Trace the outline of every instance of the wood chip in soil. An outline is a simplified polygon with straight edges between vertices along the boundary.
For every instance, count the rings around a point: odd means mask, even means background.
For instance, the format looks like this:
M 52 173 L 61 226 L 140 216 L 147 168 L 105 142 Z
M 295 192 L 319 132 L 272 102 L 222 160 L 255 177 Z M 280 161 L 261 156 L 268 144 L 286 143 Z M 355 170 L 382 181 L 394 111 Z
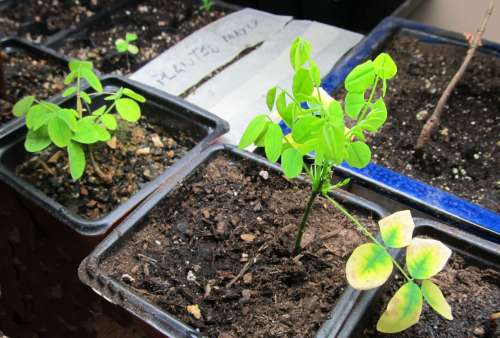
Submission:
M 125 202 L 143 186 L 161 174 L 176 161 L 184 156 L 196 143 L 188 132 L 170 129 L 159 123 L 153 118 L 143 115 L 137 125 L 120 121 L 120 126 L 113 140 L 107 143 L 102 142 L 95 145 L 93 152 L 96 160 L 103 172 L 113 176 L 112 184 L 107 184 L 95 173 L 87 152 L 87 167 L 83 177 L 75 183 L 70 177 L 66 152 L 52 146 L 40 153 L 28 154 L 25 160 L 17 166 L 16 171 L 18 175 L 73 212 L 87 219 L 95 220 L 107 214 L 121 204 Z
M 406 338 L 423 337 L 446 338 L 469 338 L 474 337 L 495 338 L 493 323 L 490 319 L 491 315 L 500 311 L 500 272 L 487 267 L 472 264 L 457 253 L 453 253 L 452 257 L 443 271 L 431 279 L 441 288 L 452 309 L 453 320 L 449 321 L 436 314 L 425 302 L 420 321 L 409 329 L 397 334 L 382 334 L 375 331 L 376 322 L 387 305 L 390 298 L 400 286 L 403 281 L 402 277 L 398 274 L 399 279 L 397 283 L 392 282 L 377 306 L 372 307 L 373 315 L 367 322 L 369 326 L 362 332 L 362 337 L 379 337 Z
M 13 119 L 12 110 L 13 105 L 21 98 L 28 95 L 34 95 L 39 99 L 45 99 L 58 93 L 64 88 L 63 80 L 66 71 L 66 67 L 54 61 L 50 61 L 38 58 L 22 51 L 9 52 L 8 54 L 2 51 L 1 60 L 3 69 L 5 88 L 5 95 L 0 95 L 0 125 L 5 123 Z
M 152 210 L 129 240 L 104 259 L 99 269 L 130 287 L 136 293 L 210 337 L 312 337 L 325 320 L 346 287 L 344 268 L 347 258 L 356 246 L 366 241 L 348 220 L 339 214 L 321 197 L 314 204 L 304 242 L 303 254 L 294 258 L 291 254 L 297 227 L 310 189 L 304 183 L 290 182 L 273 172 L 265 180 L 260 173 L 265 168 L 220 152 L 207 164 L 199 168 L 190 179 Z M 372 231 L 376 231 L 376 224 L 370 217 L 355 213 Z
M 85 38 L 69 38 L 60 51 L 73 57 L 89 59 L 94 62 L 96 68 L 105 73 L 130 74 L 190 34 L 225 15 L 225 12 L 214 7 L 210 12 L 199 10 L 196 4 L 190 0 L 146 0 L 135 5 L 124 8 L 112 14 L 111 18 L 94 24 Z M 138 40 L 132 42 L 139 47 L 139 54 L 135 55 L 119 54 L 115 49 L 114 43 L 119 38 L 124 38 L 127 32 L 138 34 Z
M 500 58 L 481 52 L 476 53 L 464 76 L 450 97 L 443 113 L 441 124 L 429 143 L 422 156 L 415 156 L 414 146 L 424 123 L 433 111 L 441 94 L 462 62 L 467 49 L 452 45 L 420 42 L 414 37 L 402 33 L 394 36 L 382 49 L 393 57 L 398 66 L 398 75 L 389 82 L 386 102 L 388 109 L 388 120 L 377 135 L 369 138 L 374 162 L 421 181 L 498 212 L 500 211 L 500 74 Z M 342 92 L 335 96 L 344 97 Z

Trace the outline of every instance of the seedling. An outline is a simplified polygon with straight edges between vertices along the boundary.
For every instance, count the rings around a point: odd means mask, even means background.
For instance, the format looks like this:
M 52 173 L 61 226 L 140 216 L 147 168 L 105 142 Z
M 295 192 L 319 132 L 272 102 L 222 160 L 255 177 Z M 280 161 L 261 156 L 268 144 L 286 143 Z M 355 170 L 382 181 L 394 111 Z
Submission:
M 295 255 L 300 253 L 302 239 L 313 203 L 317 196 L 321 195 L 353 222 L 358 228 L 374 242 L 356 249 L 347 265 L 348 280 L 355 288 L 371 288 L 383 284 L 389 277 L 393 264 L 400 267 L 381 243 L 377 242 L 374 236 L 341 205 L 330 196 L 332 190 L 347 184 L 348 180 L 331 181 L 333 167 L 345 161 L 350 165 L 357 168 L 364 168 L 371 160 L 371 151 L 366 142 L 366 133 L 376 133 L 387 119 L 387 111 L 384 100 L 387 89 L 387 82 L 397 74 L 397 66 L 388 54 L 382 53 L 373 60 L 369 60 L 355 67 L 347 76 L 344 83 L 347 93 L 343 104 L 329 96 L 320 86 L 321 78 L 318 66 L 310 57 L 312 50 L 311 44 L 299 37 L 293 43 L 290 50 L 290 59 L 294 74 L 291 92 L 279 87 L 273 87 L 267 93 L 267 106 L 271 112 L 275 108 L 282 120 L 292 132 L 284 137 L 280 124 L 272 120 L 268 114 L 257 115 L 249 124 L 240 141 L 239 148 L 245 148 L 253 144 L 258 147 L 263 147 L 268 160 L 274 163 L 280 160 L 284 175 L 289 179 L 297 177 L 304 171 L 310 178 L 311 190 L 295 240 Z M 395 296 L 394 301 L 389 304 L 390 309 L 397 307 L 397 303 L 402 298 L 418 310 L 418 294 L 414 286 L 414 279 L 427 279 L 435 273 L 428 275 L 413 274 L 421 265 L 414 263 L 427 242 L 415 239 L 409 247 L 407 258 L 412 262 L 409 266 L 412 278 L 401 269 L 404 276 L 408 277 L 409 282 Z M 399 233 L 408 234 L 403 226 L 393 220 L 402 217 L 396 214 L 381 221 L 387 246 L 401 245 Z M 396 315 L 390 312 L 388 316 L 385 312 L 378 326 L 379 330 L 396 332 L 405 329 L 408 325 L 393 319 Z M 426 301 L 436 303 L 439 298 L 430 282 L 425 282 L 427 289 L 433 295 Z M 313 164 L 307 164 L 303 157 L 314 153 Z M 375 280 L 373 272 L 377 266 L 382 266 L 379 278 Z M 403 311 L 400 317 L 409 315 Z M 358 275 L 367 277 L 355 279 Z M 374 259 L 382 259 L 382 264 Z
M 139 48 L 134 44 L 132 44 L 132 42 L 137 40 L 138 38 L 137 34 L 133 33 L 126 33 L 125 39 L 121 38 L 120 38 L 115 41 L 115 47 L 118 53 L 122 55 L 124 54 L 126 57 L 127 69 L 131 70 L 130 69 L 130 64 L 129 55 L 133 55 L 134 56 L 138 54 L 139 52 Z
M 13 108 L 13 114 L 18 117 L 26 114 L 26 126 L 28 130 L 24 144 L 26 151 L 35 153 L 43 150 L 52 145 L 66 150 L 68 155 L 70 174 L 75 181 L 82 177 L 86 167 L 86 154 L 87 152 L 95 171 L 103 181 L 109 183 L 113 180 L 111 176 L 102 172 L 94 158 L 92 149 L 96 143 L 110 140 L 112 132 L 116 131 L 119 125 L 118 119 L 133 123 L 137 122 L 141 116 L 141 110 L 139 104 L 146 102 L 144 97 L 127 88 L 120 88 L 116 91 L 104 92 L 102 84 L 94 72 L 92 63 L 88 61 L 72 60 L 68 63 L 70 71 L 64 80 L 64 84 L 69 86 L 63 93 L 63 97 L 75 96 L 75 102 L 73 107 L 62 107 L 50 102 L 37 100 L 34 96 L 27 96 L 18 101 Z M 91 109 L 92 97 L 105 96 L 104 99 L 109 105 L 104 104 L 97 108 Z M 82 80 L 86 80 L 95 93 L 88 93 L 82 89 Z
M 202 0 L 200 7 L 201 10 L 204 11 L 208 12 L 211 11 L 211 10 L 214 5 L 214 1 L 212 0 Z

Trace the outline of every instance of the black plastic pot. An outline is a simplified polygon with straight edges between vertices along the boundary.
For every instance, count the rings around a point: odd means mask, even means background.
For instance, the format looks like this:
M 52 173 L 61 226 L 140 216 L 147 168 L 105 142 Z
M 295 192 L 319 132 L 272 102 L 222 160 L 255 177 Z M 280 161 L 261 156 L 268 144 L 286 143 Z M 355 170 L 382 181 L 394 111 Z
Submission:
M 120 225 L 112 232 L 96 248 L 81 264 L 79 270 L 80 279 L 97 293 L 112 303 L 128 311 L 132 318 L 140 319 L 154 331 L 166 337 L 174 338 L 179 337 L 200 337 L 200 333 L 154 305 L 146 301 L 138 295 L 134 293 L 123 284 L 101 272 L 99 268 L 100 262 L 118 247 L 126 245 L 128 238 L 140 227 L 141 222 L 156 205 L 169 198 L 179 185 L 184 183 L 201 165 L 209 161 L 218 154 L 223 153 L 229 154 L 236 160 L 246 159 L 255 162 L 260 166 L 269 170 L 281 172 L 280 167 L 269 163 L 264 158 L 252 153 L 242 151 L 232 146 L 224 145 L 215 145 L 207 150 L 177 173 L 171 180 L 165 181 L 161 188 L 147 200 Z M 363 199 L 344 191 L 338 191 L 333 194 L 337 200 L 350 208 L 356 209 L 365 214 L 370 214 L 377 218 L 384 217 L 388 213 L 374 203 Z
M 13 52 L 13 51 L 25 53 L 38 60 L 44 60 L 52 62 L 61 66 L 62 69 L 67 69 L 68 59 L 64 56 L 51 49 L 17 38 L 7 38 L 0 41 L 0 49 L 8 54 Z M 20 118 L 15 118 L 4 124 L 0 125 L 0 139 L 13 130 L 20 127 L 24 123 L 24 119 Z
M 42 221 L 48 224 L 61 223 L 74 232 L 84 237 L 102 236 L 155 190 L 174 173 L 181 169 L 195 158 L 217 138 L 228 130 L 228 124 L 216 116 L 177 97 L 156 90 L 128 79 L 119 77 L 107 76 L 102 79 L 103 87 L 116 87 L 123 86 L 128 87 L 146 97 L 147 101 L 142 107 L 143 113 L 170 128 L 177 128 L 190 131 L 192 138 L 196 141 L 196 145 L 182 158 L 155 179 L 143 186 L 141 190 L 111 212 L 98 220 L 89 221 L 71 212 L 60 204 L 26 182 L 15 174 L 15 167 L 23 161 L 26 153 L 23 147 L 23 141 L 27 131 L 24 126 L 17 126 L 13 132 L 0 142 L 0 181 L 14 189 L 19 195 L 36 206 L 35 210 L 30 208 L 32 213 L 38 211 L 49 217 Z M 74 98 L 68 98 L 61 101 L 63 105 Z
M 431 220 L 416 218 L 414 236 L 425 236 L 442 241 L 442 242 L 453 250 L 454 254 L 457 253 L 469 260 L 482 266 L 487 266 L 500 271 L 500 245 L 480 238 L 468 233 Z M 349 287 L 341 297 L 331 315 L 332 319 L 325 323 L 320 329 L 319 333 L 324 337 L 353 338 L 362 336 L 361 332 L 366 327 L 367 319 L 374 309 L 379 297 L 384 289 L 383 287 L 378 289 L 366 292 L 360 292 Z M 401 259 L 404 252 L 400 251 L 398 255 Z

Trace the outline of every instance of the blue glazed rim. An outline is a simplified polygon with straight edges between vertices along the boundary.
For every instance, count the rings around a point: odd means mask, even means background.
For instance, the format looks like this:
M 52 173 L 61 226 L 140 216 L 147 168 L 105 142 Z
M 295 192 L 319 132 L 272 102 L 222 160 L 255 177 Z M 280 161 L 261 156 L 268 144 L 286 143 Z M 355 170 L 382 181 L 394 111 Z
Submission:
M 371 163 L 363 169 L 356 169 L 344 163 L 336 168 L 337 172 L 351 177 L 360 184 L 369 186 L 384 193 L 398 198 L 414 207 L 428 213 L 437 218 L 447 221 L 451 221 L 458 226 L 470 231 L 482 233 L 489 237 L 500 239 L 500 214 L 419 181 L 413 179 L 382 166 Z M 418 36 L 424 41 L 428 42 L 453 44 L 461 46 L 466 46 L 463 36 L 459 34 L 398 17 L 387 17 L 378 26 L 347 54 L 339 60 L 330 72 L 322 79 L 322 88 L 329 93 L 340 87 L 348 73 L 357 65 L 362 62 L 375 51 L 380 49 L 387 40 L 396 32 L 402 30 Z M 500 56 L 500 44 L 484 40 L 480 51 Z M 288 134 L 290 130 L 283 121 L 279 121 L 284 133 Z

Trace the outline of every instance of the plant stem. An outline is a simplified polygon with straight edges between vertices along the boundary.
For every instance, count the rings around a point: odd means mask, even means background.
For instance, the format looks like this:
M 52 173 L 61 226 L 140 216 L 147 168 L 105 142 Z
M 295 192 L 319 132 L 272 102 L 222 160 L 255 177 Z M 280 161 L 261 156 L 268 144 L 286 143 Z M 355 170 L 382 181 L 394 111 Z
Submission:
M 305 229 L 307 225 L 307 221 L 313 204 L 315 199 L 319 193 L 319 191 L 312 190 L 303 215 L 298 231 L 296 238 L 294 253 L 297 255 L 300 253 L 301 249 L 301 244 L 303 235 L 305 231 Z
M 396 260 L 388 253 L 386 248 L 373 236 L 367 228 L 352 215 L 339 203 L 332 198 L 326 194 L 322 195 L 336 208 L 340 211 L 350 220 L 357 226 L 360 231 L 364 234 L 371 240 L 386 252 L 389 254 L 394 265 L 399 269 L 402 274 L 408 281 L 412 280 Z
M 471 61 L 485 31 L 489 19 L 493 12 L 495 0 L 491 0 L 488 8 L 486 12 L 481 25 L 477 31 L 475 36 L 466 53 L 466 55 L 460 67 L 451 80 L 441 96 L 434 111 L 423 127 L 415 145 L 415 151 L 421 152 L 429 140 L 433 132 L 439 124 L 442 113 L 450 95 L 463 76 L 470 62 Z

